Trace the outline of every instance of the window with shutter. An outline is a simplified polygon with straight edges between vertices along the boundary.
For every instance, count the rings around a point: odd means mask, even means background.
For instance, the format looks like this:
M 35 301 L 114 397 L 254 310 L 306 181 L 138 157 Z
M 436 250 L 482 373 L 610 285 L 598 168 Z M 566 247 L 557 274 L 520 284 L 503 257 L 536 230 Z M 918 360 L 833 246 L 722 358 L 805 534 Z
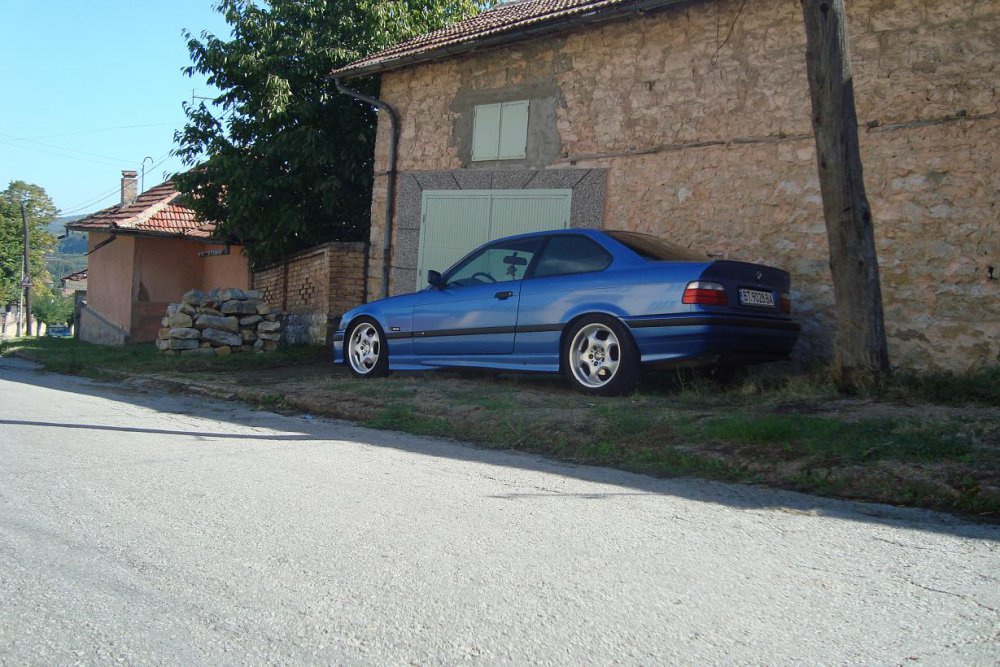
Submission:
M 472 161 L 519 159 L 526 157 L 527 130 L 529 102 L 525 100 L 475 106 L 472 154 Z

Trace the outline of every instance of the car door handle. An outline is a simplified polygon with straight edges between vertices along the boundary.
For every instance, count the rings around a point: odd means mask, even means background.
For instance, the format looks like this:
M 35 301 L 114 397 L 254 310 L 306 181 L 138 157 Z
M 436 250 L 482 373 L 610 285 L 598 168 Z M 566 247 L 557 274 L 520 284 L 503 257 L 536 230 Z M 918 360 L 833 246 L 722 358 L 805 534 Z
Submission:
M 505 300 L 513 296 L 513 291 L 501 291 L 495 293 L 494 297 L 500 300 Z

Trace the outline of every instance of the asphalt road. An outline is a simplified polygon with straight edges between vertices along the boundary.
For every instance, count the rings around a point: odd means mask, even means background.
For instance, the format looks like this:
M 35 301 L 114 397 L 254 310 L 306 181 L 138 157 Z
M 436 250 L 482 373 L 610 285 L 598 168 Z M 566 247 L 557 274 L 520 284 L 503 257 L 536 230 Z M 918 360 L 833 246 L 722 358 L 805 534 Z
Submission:
M 997 664 L 1000 660 L 1000 528 L 970 524 L 939 514 L 819 499 L 797 494 L 691 480 L 663 480 L 324 421 L 255 411 L 239 405 L 42 374 L 15 360 L 0 360 L 0 664 L 497 664 Z

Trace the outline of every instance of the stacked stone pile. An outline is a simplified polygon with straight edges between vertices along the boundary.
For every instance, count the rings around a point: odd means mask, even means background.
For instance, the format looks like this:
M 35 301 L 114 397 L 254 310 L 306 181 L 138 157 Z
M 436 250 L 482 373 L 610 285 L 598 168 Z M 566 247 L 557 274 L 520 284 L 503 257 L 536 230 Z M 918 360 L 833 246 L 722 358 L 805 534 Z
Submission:
M 261 291 L 233 289 L 216 289 L 205 293 L 199 290 L 191 290 L 183 295 L 181 303 L 168 305 L 156 345 L 160 351 L 171 354 L 213 354 L 221 356 L 237 352 L 264 352 L 276 350 L 281 334 L 281 324 L 276 317 L 278 313 L 265 303 Z

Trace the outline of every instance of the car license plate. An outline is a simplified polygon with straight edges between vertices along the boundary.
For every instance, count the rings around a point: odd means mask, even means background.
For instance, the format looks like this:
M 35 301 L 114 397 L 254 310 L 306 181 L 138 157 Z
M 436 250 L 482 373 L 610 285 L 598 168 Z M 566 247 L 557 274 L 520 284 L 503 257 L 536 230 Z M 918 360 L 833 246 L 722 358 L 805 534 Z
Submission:
M 773 292 L 742 288 L 739 291 L 740 303 L 743 305 L 765 307 L 774 307 L 775 304 Z

